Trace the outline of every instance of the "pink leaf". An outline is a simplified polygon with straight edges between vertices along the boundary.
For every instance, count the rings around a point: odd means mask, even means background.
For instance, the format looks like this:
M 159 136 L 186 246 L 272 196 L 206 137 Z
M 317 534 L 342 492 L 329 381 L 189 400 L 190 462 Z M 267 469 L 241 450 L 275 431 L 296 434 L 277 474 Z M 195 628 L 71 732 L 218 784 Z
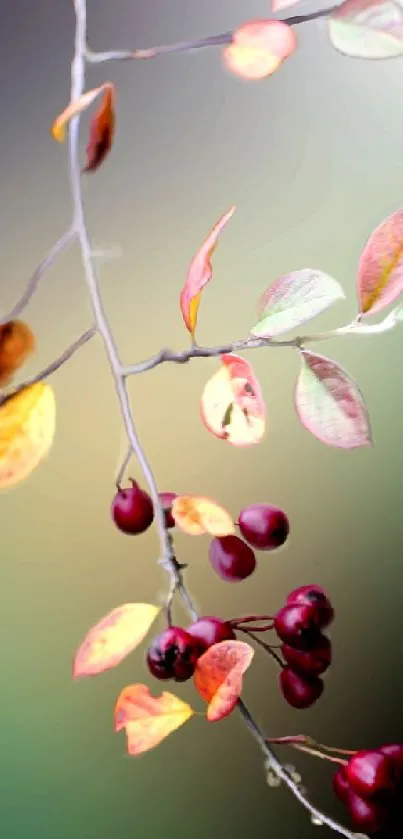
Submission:
M 403 292 L 403 207 L 388 217 L 373 231 L 366 244 L 360 258 L 358 269 L 357 288 L 360 310 L 362 314 L 375 314 L 393 302 Z
M 331 42 L 336 49 L 344 55 L 365 59 L 386 59 L 401 56 L 403 52 L 403 10 L 398 2 L 391 0 L 345 0 L 327 17 L 327 26 Z
M 282 276 L 272 283 L 263 295 L 260 301 L 260 321 L 251 329 L 251 334 L 260 337 L 273 337 L 301 325 L 322 312 L 335 302 L 344 298 L 343 290 L 337 281 L 323 272 L 312 269 L 301 269 Z
M 303 426 L 322 442 L 329 446 L 348 449 L 372 445 L 371 430 L 367 410 L 361 394 L 356 384 L 344 370 L 332 360 L 305 350 L 300 353 L 302 365 L 297 381 L 294 395 L 296 411 Z
M 189 266 L 186 282 L 181 292 L 180 299 L 180 306 L 183 318 L 187 328 L 190 333 L 194 337 L 197 321 L 198 310 L 200 302 L 201 292 L 205 285 L 211 280 L 212 272 L 211 257 L 214 251 L 218 241 L 219 235 L 235 212 L 235 206 L 232 206 L 218 221 L 205 240 Z
M 155 747 L 170 734 L 186 722 L 194 713 L 193 709 L 186 703 L 171 693 L 163 692 L 158 698 L 151 695 L 148 687 L 142 684 L 132 684 L 123 689 L 117 700 L 115 708 L 115 731 L 118 732 L 124 728 L 127 736 L 127 750 L 130 755 L 139 755 Z
M 300 0 L 272 0 L 271 7 L 273 13 L 277 13 L 282 11 L 295 5 Z
M 221 367 L 207 382 L 202 394 L 200 407 L 202 420 L 208 431 L 220 439 L 226 439 L 231 445 L 243 447 L 259 443 L 264 435 L 266 428 L 266 415 L 264 399 L 258 382 L 249 363 L 244 359 L 234 354 L 226 354 L 221 356 Z
M 297 37 L 293 28 L 283 21 L 259 19 L 247 22 L 240 27 L 234 32 L 232 43 L 224 49 L 223 54 L 224 63 L 231 72 L 245 79 L 252 80 L 258 80 L 268 77 L 276 71 L 287 57 L 293 53 L 297 46 Z
M 220 721 L 231 713 L 236 705 L 242 690 L 243 675 L 250 665 L 254 655 L 254 650 L 249 644 L 235 640 L 226 640 L 210 647 L 197 661 L 194 677 L 195 687 L 203 699 L 209 703 L 207 711 L 207 719 L 211 722 Z

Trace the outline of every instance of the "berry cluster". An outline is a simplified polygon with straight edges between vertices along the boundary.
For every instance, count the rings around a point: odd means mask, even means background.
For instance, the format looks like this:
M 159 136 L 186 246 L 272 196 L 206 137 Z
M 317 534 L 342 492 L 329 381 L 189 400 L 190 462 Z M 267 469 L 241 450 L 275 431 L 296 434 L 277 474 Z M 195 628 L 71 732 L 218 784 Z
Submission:
M 341 766 L 333 777 L 333 787 L 336 795 L 347 807 L 353 827 L 368 833 L 375 833 L 387 827 L 397 826 L 397 835 L 401 835 L 401 820 L 403 816 L 403 744 L 389 744 L 374 750 L 363 750 L 355 753 L 345 766 Z
M 206 616 L 201 618 L 185 629 L 179 626 L 170 626 L 152 642 L 147 652 L 146 661 L 151 674 L 158 679 L 163 680 L 173 679 L 178 682 L 185 681 L 192 677 L 197 660 L 208 648 L 214 644 L 227 640 L 235 639 L 235 634 L 230 623 L 214 617 Z
M 279 676 L 280 688 L 287 702 L 294 707 L 301 709 L 310 707 L 322 694 L 324 686 L 321 676 L 329 667 L 332 657 L 331 641 L 320 631 L 330 625 L 334 616 L 333 608 L 323 588 L 316 585 L 308 585 L 296 589 L 289 594 L 284 605 L 274 617 L 274 627 L 282 643 L 281 652 L 286 663 Z
M 252 574 L 256 566 L 256 557 L 253 550 L 268 551 L 278 548 L 285 543 L 289 533 L 289 522 L 285 513 L 277 507 L 267 504 L 256 504 L 243 508 L 239 514 L 237 524 L 242 535 L 243 539 L 235 535 L 214 538 L 211 542 L 209 552 L 210 561 L 215 571 L 224 581 L 237 582 L 245 579 Z

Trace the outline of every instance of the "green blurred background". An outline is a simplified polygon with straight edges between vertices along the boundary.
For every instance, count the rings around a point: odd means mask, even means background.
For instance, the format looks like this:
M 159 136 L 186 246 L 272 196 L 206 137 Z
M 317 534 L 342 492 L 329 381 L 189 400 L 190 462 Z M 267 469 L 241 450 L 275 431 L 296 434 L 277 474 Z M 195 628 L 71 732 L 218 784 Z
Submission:
M 101 265 L 102 295 L 124 359 L 133 363 L 165 345 L 180 349 L 189 343 L 177 305 L 189 260 L 214 222 L 233 202 L 238 206 L 214 256 L 214 280 L 203 297 L 198 338 L 207 344 L 243 337 L 256 319 L 256 300 L 281 272 L 304 267 L 321 268 L 341 280 L 347 300 L 316 321 L 313 330 L 346 323 L 355 313 L 355 273 L 360 251 L 373 227 L 402 204 L 401 61 L 365 63 L 342 57 L 329 44 L 323 21 L 298 27 L 299 51 L 268 81 L 247 84 L 223 71 L 219 50 L 90 68 L 89 86 L 111 78 L 118 87 L 116 142 L 107 164 L 83 186 L 89 224 L 95 248 L 121 247 L 122 258 Z M 117 533 L 109 517 L 115 472 L 125 450 L 125 437 L 101 343 L 89 344 L 52 378 L 58 402 L 58 428 L 52 455 L 23 486 L 1 497 L 1 552 L 0 835 L 6 839 L 108 839 L 112 836 L 193 837 L 264 835 L 311 837 L 317 830 L 286 791 L 268 789 L 260 753 L 235 714 L 217 727 L 196 718 L 153 752 L 137 760 L 126 757 L 124 734 L 113 734 L 112 709 L 121 687 L 135 680 L 150 683 L 140 649 L 115 671 L 73 684 L 71 657 L 87 630 L 110 609 L 128 600 L 152 601 L 163 596 L 167 582 L 157 565 L 158 541 L 154 531 L 136 539 Z M 292 586 L 314 582 L 327 586 L 338 614 L 331 632 L 335 657 L 321 702 L 303 713 L 287 708 L 278 691 L 274 665 L 259 656 L 246 680 L 245 696 L 268 735 L 307 732 L 321 742 L 353 748 L 402 739 L 400 654 L 402 498 L 401 335 L 399 330 L 377 337 L 347 338 L 320 348 L 346 366 L 361 386 L 372 417 L 376 449 L 347 452 L 327 449 L 300 427 L 293 412 L 292 392 L 298 365 L 292 350 L 249 353 L 267 400 L 269 431 L 261 446 L 239 451 L 214 440 L 200 423 L 198 404 L 202 387 L 217 365 L 215 360 L 195 361 L 186 367 L 164 366 L 131 382 L 130 390 L 141 440 L 153 464 L 160 489 L 206 494 L 217 498 L 235 514 L 248 502 L 270 501 L 286 508 L 293 531 L 286 549 L 260 558 L 257 573 L 239 585 L 224 584 L 214 575 L 207 558 L 208 539 L 177 538 L 179 557 L 189 563 L 188 582 L 202 612 L 227 616 L 277 609 Z M 0 7 L 1 151 L 1 311 L 5 314 L 19 296 L 36 264 L 68 225 L 70 214 L 66 148 L 52 142 L 48 126 L 67 102 L 74 23 L 70 0 L 2 0 Z M 92 49 L 143 47 L 220 33 L 254 17 L 270 16 L 269 0 L 87 0 Z M 66 253 L 47 275 L 24 315 L 38 337 L 38 352 L 23 374 L 39 371 L 90 324 L 90 312 L 76 249 Z M 300 768 L 313 800 L 344 819 L 330 789 L 331 767 L 288 751 L 284 758 Z M 176 692 L 200 706 L 188 684 Z M 295 10 L 303 12 L 320 7 L 303 2 Z M 134 461 L 130 474 L 142 478 Z

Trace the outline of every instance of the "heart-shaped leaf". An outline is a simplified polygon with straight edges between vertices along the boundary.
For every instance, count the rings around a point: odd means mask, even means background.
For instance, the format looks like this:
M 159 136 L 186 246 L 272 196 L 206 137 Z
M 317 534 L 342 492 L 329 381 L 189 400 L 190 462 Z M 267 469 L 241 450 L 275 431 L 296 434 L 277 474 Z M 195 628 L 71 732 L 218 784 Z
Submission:
M 183 532 L 189 535 L 198 535 L 209 534 L 213 536 L 221 537 L 235 533 L 235 526 L 229 513 L 220 505 L 211 499 L 200 496 L 182 495 L 176 497 L 172 503 L 171 515 L 178 526 Z
M 233 33 L 232 43 L 223 50 L 223 59 L 226 67 L 233 73 L 247 80 L 256 80 L 263 79 L 271 75 L 279 68 L 283 61 L 293 53 L 297 46 L 297 37 L 293 28 L 283 21 L 262 19 L 246 22 Z
M 160 607 L 145 603 L 127 603 L 112 610 L 87 633 L 74 658 L 73 673 L 74 678 L 97 675 L 116 666 L 142 642 L 160 611 Z
M 250 665 L 254 655 L 254 649 L 248 644 L 240 641 L 228 640 L 213 645 L 198 659 L 195 670 L 194 677 L 195 686 L 201 697 L 208 703 L 207 716 L 208 721 L 213 722 L 221 720 L 230 714 L 236 705 L 242 691 L 243 675 Z
M 56 418 L 56 406 L 53 388 L 43 382 L 37 382 L 18 391 L 4 400 L 0 405 L 0 490 L 8 489 L 24 481 L 34 470 L 49 452 L 54 439 Z
M 325 310 L 336 301 L 344 299 L 345 295 L 342 288 L 338 282 L 327 274 L 317 270 L 309 269 L 302 269 L 283 275 L 268 288 L 261 298 L 259 307 L 260 320 L 251 330 L 251 334 L 257 337 L 274 337 L 290 330 L 310 320 Z
M 295 405 L 298 416 L 303 426 L 322 442 L 329 446 L 348 449 L 372 445 L 371 430 L 367 410 L 362 395 L 352 378 L 336 362 L 305 350 L 300 352 L 301 368 L 295 388 Z
M 403 209 L 402 207 L 384 220 L 371 234 L 362 252 L 358 266 L 357 289 L 360 312 L 367 315 L 377 313 L 394 301 L 403 292 Z
M 124 688 L 117 700 L 115 711 L 115 732 L 126 729 L 127 741 L 127 750 L 130 755 L 139 755 L 155 747 L 170 734 L 186 722 L 194 713 L 193 709 L 186 703 L 171 693 L 164 692 L 158 697 L 153 697 L 150 693 L 148 687 L 142 684 L 134 684 Z
M 400 5 L 392 0 L 346 0 L 327 17 L 327 23 L 330 39 L 334 47 L 344 55 L 366 59 L 385 59 L 395 57 L 403 54 L 403 11 Z
M 210 232 L 197 253 L 192 260 L 188 270 L 186 282 L 181 292 L 180 299 L 180 307 L 185 324 L 192 337 L 194 337 L 197 321 L 198 312 L 201 296 L 201 292 L 204 287 L 212 278 L 212 271 L 211 258 L 217 244 L 220 233 L 225 227 L 235 211 L 235 206 L 232 206 L 226 213 L 222 215 Z
M 244 359 L 234 354 L 223 354 L 221 358 L 221 368 L 207 381 L 202 394 L 200 406 L 201 418 L 207 430 L 219 439 L 224 439 L 234 446 L 245 447 L 259 443 L 265 434 L 266 428 L 266 413 L 264 399 L 258 382 L 249 363 Z

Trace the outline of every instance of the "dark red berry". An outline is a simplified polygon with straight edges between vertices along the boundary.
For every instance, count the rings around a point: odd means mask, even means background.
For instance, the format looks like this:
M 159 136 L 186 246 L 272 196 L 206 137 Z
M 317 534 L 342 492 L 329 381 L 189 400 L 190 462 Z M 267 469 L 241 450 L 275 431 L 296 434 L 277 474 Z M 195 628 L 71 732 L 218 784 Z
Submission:
M 371 797 L 377 794 L 395 790 L 399 782 L 399 770 L 397 765 L 391 757 L 389 757 L 380 750 L 363 750 L 358 752 L 350 758 L 346 770 L 348 780 L 353 790 L 359 795 L 366 797 Z
M 128 488 L 118 490 L 112 502 L 112 516 L 116 525 L 122 532 L 133 535 L 142 533 L 148 529 L 153 522 L 154 514 L 152 501 L 149 495 L 139 487 L 136 481 L 130 478 L 132 486 Z
M 241 539 L 235 535 L 229 535 L 227 536 L 214 538 L 210 543 L 209 556 L 212 566 L 216 572 L 223 580 L 233 582 L 240 581 L 246 578 L 252 574 L 256 565 L 255 555 L 249 546 Z
M 297 649 L 284 643 L 281 647 L 282 656 L 288 664 L 292 666 L 293 670 L 304 675 L 319 675 L 325 672 L 331 664 L 332 654 L 332 648 L 329 639 L 325 636 L 318 632 L 317 636 L 312 638 L 312 648 L 304 650 Z
M 338 770 L 333 776 L 332 782 L 334 791 L 336 795 L 342 803 L 347 803 L 349 797 L 350 789 L 351 789 L 349 784 L 344 766 L 340 766 Z
M 307 677 L 294 672 L 291 667 L 286 666 L 281 670 L 279 678 L 280 688 L 286 701 L 294 708 L 303 709 L 310 707 L 319 699 L 323 692 L 324 686 L 323 682 L 318 676 Z
M 193 674 L 197 660 L 204 650 L 200 645 L 197 640 L 181 627 L 174 626 L 168 628 L 152 642 L 148 650 L 146 659 L 148 667 L 153 676 L 161 680 L 173 679 L 179 682 L 189 679 Z
M 267 504 L 255 504 L 247 507 L 242 510 L 238 517 L 238 524 L 242 535 L 249 545 L 256 549 L 263 550 L 272 550 L 277 548 L 284 544 L 289 533 L 289 521 L 285 513 L 280 509 L 274 506 Z
M 389 812 L 388 808 L 379 803 L 363 798 L 350 790 L 347 802 L 348 809 L 351 821 L 354 828 L 369 833 L 375 833 L 381 830 L 387 823 L 389 819 Z
M 274 627 L 280 639 L 287 644 L 298 649 L 309 649 L 313 646 L 318 634 L 317 619 L 316 609 L 314 605 L 305 605 L 301 604 L 293 605 L 289 604 L 281 608 L 274 618 Z
M 178 496 L 172 492 L 159 492 L 159 498 L 165 514 L 165 524 L 167 528 L 175 528 L 175 521 L 172 515 L 171 510 L 173 500 Z
M 388 744 L 380 747 L 379 751 L 391 758 L 399 767 L 403 771 L 403 744 Z
M 201 646 L 207 649 L 214 644 L 227 640 L 237 639 L 235 633 L 230 623 L 211 616 L 206 616 L 201 618 L 190 626 L 188 626 L 186 630 L 193 638 L 197 638 Z
M 299 587 L 291 592 L 286 599 L 287 604 L 315 605 L 317 609 L 318 615 L 317 623 L 320 628 L 324 628 L 330 624 L 334 617 L 334 611 L 330 601 L 324 589 L 317 585 L 313 584 Z

